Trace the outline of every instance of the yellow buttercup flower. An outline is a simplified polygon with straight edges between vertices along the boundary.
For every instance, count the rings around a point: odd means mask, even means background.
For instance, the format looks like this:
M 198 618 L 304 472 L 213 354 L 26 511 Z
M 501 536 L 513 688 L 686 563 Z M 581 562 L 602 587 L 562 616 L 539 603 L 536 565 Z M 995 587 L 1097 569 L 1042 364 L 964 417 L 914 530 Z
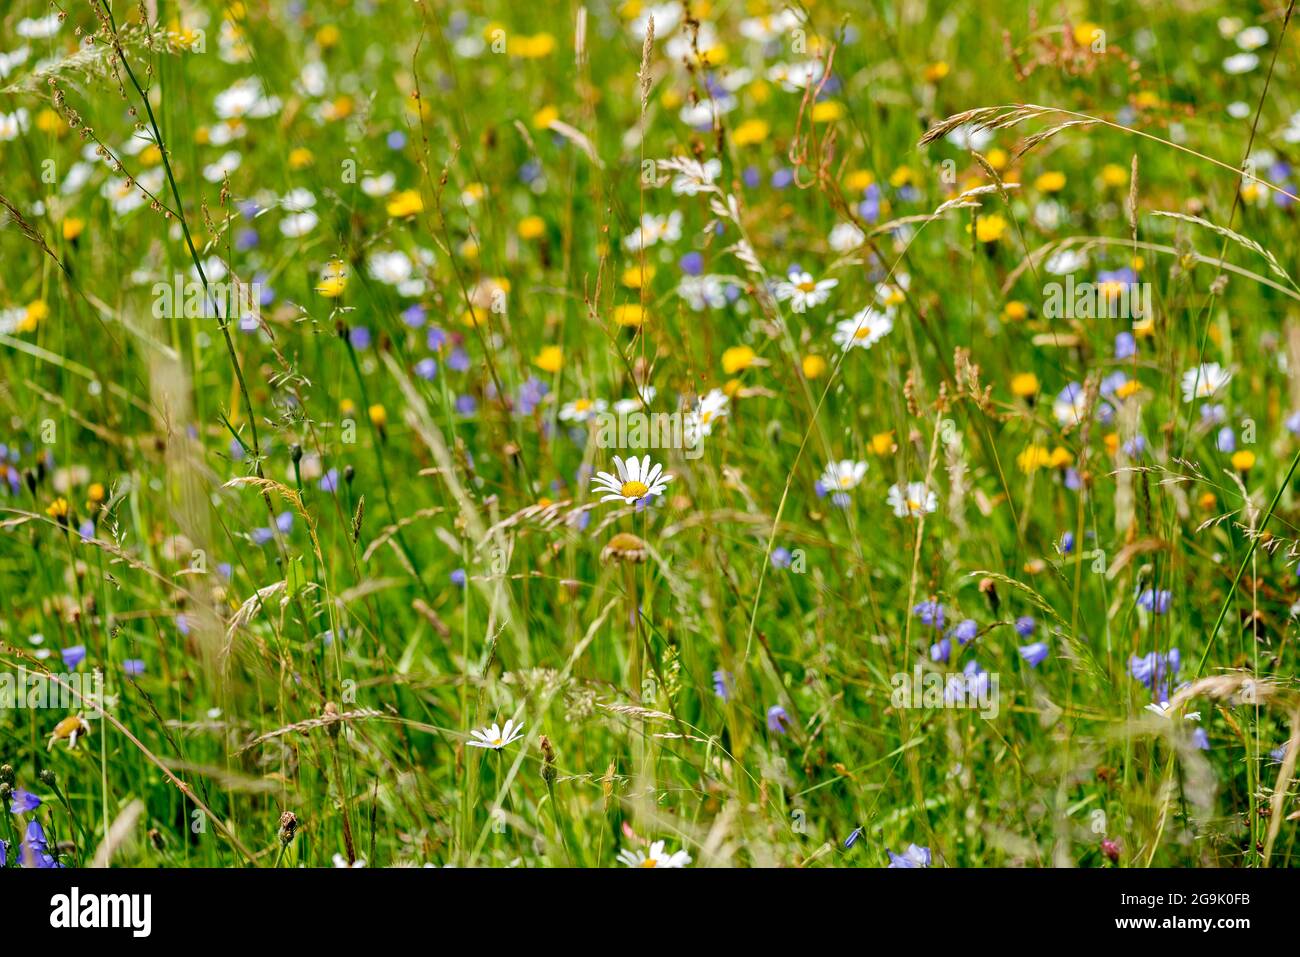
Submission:
M 376 404 L 369 405 L 368 412 L 368 416 L 372 424 L 377 428 L 381 429 L 385 427 L 388 421 L 387 414 L 385 407 L 381 404 Z
M 1137 393 L 1141 388 L 1141 384 L 1136 380 L 1128 380 L 1115 390 L 1115 394 L 1118 398 L 1125 399 Z
M 1052 459 L 1051 453 L 1046 448 L 1036 445 L 1031 445 L 1018 455 L 1017 463 L 1022 472 L 1030 474 L 1040 468 L 1050 466 Z
M 613 318 L 618 325 L 626 327 L 640 327 L 644 321 L 644 309 L 636 302 L 617 306 L 613 313 Z
M 331 23 L 320 28 L 317 32 L 315 36 L 316 43 L 323 48 L 331 48 L 338 44 L 341 37 L 341 32 L 339 28 Z
M 996 171 L 1000 172 L 1007 167 L 1009 160 L 1008 154 L 1002 148 L 993 148 L 985 157 L 990 166 Z
M 897 167 L 890 176 L 889 182 L 891 186 L 897 189 L 907 185 L 913 182 L 915 177 L 915 172 L 909 167 L 905 165 Z
M 1007 225 L 1005 218 L 999 214 L 993 214 L 977 216 L 975 226 L 976 237 L 979 242 L 990 243 L 998 241 L 1006 231 Z
M 935 83 L 948 76 L 951 67 L 945 62 L 939 61 L 926 66 L 924 73 L 924 77 L 927 82 Z
M 387 214 L 393 218 L 405 218 L 417 215 L 423 211 L 423 202 L 418 191 L 408 189 L 395 194 L 388 202 L 386 208 Z
M 802 359 L 802 370 L 805 377 L 810 380 L 817 379 L 824 375 L 827 369 L 827 362 L 822 356 L 809 354 Z
M 1127 185 L 1129 181 L 1130 170 L 1118 164 L 1111 163 L 1104 166 L 1101 172 L 1103 184 L 1108 187 L 1122 187 Z
M 57 112 L 46 107 L 38 113 L 36 119 L 36 128 L 42 132 L 62 136 L 69 128 L 67 124 Z
M 1255 453 L 1248 450 L 1241 450 L 1234 453 L 1231 457 L 1231 463 L 1234 469 L 1243 472 L 1249 471 L 1255 465 L 1256 459 Z
M 296 170 L 304 169 L 309 166 L 314 162 L 314 156 L 311 150 L 304 147 L 300 147 L 291 150 L 288 156 L 288 162 L 291 169 Z
M 1089 22 L 1084 22 L 1075 26 L 1073 32 L 1073 37 L 1076 43 L 1085 46 L 1091 46 L 1095 41 L 1104 37 L 1104 32 L 1101 27 L 1095 23 Z
M 756 354 L 752 348 L 743 345 L 730 348 L 724 351 L 721 361 L 724 372 L 728 375 L 733 375 L 748 368 L 756 358 Z
M 552 345 L 542 349 L 533 360 L 533 364 L 544 371 L 553 374 L 559 372 L 563 364 L 563 352 L 561 347 Z
M 761 143 L 768 137 L 770 129 L 768 122 L 758 119 L 751 119 L 743 122 L 734 130 L 732 137 L 733 142 L 738 146 L 749 146 Z
M 51 502 L 49 506 L 45 509 L 46 514 L 52 518 L 62 521 L 66 520 L 69 513 L 69 506 L 67 500 L 62 497 L 58 497 Z
M 350 399 L 341 399 L 339 408 L 341 416 L 348 417 L 354 414 L 356 410 L 355 403 Z
M 342 295 L 347 285 L 349 277 L 346 265 L 340 260 L 334 260 L 328 264 L 322 272 L 321 279 L 316 287 L 316 292 L 326 298 L 337 298 Z
M 844 116 L 845 110 L 840 102 L 826 99 L 815 104 L 811 112 L 811 118 L 814 123 L 826 123 L 836 121 Z
M 643 266 L 635 265 L 625 270 L 621 277 L 622 284 L 628 288 L 639 289 L 652 280 L 656 272 L 654 265 L 648 263 Z
M 872 436 L 868 444 L 868 450 L 873 454 L 880 456 L 890 455 L 898 449 L 894 438 L 894 432 L 891 430 L 878 433 Z
M 540 109 L 533 115 L 532 122 L 534 128 L 541 130 L 549 129 L 552 123 L 559 119 L 559 111 L 554 105 L 548 105 Z
M 24 333 L 34 331 L 39 323 L 47 318 L 49 314 L 49 308 L 44 300 L 35 300 L 28 304 L 25 310 L 23 319 L 18 323 L 17 331 Z
M 845 188 L 850 192 L 862 192 L 871 186 L 875 181 L 875 177 L 873 173 L 867 170 L 858 169 L 849 173 L 845 180 Z
M 556 41 L 553 35 L 546 33 L 540 33 L 535 35 L 512 35 L 507 38 L 506 49 L 509 55 L 525 59 L 536 59 L 543 58 L 551 54 L 556 49 Z
M 1011 381 L 1011 388 L 1014 395 L 1023 398 L 1030 398 L 1038 394 L 1040 390 L 1040 383 L 1038 377 L 1032 372 L 1016 374 Z
M 1052 450 L 1048 459 L 1048 465 L 1054 468 L 1066 468 L 1072 464 L 1074 460 L 1074 456 L 1069 450 L 1062 446 L 1058 446 Z
M 1042 174 L 1036 179 L 1034 185 L 1035 189 L 1044 192 L 1056 192 L 1062 189 L 1066 183 L 1066 177 L 1064 173 L 1057 171 L 1050 171 Z
M 534 240 L 543 236 L 546 230 L 546 225 L 544 220 L 539 216 L 526 216 L 518 225 L 517 229 L 519 237 L 525 240 Z

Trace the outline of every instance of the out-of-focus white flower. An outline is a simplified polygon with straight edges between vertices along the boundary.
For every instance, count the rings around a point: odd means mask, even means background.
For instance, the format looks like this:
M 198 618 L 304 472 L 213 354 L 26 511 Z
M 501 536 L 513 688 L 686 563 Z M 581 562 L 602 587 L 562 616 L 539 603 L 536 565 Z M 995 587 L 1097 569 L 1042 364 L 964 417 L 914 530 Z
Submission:
M 222 119 L 253 118 L 264 118 L 274 115 L 280 110 L 281 102 L 278 97 L 269 96 L 265 93 L 261 80 L 255 76 L 238 80 L 228 88 L 217 95 L 214 100 L 214 109 L 217 116 Z
M 1223 61 L 1222 67 L 1225 73 L 1232 75 L 1238 75 L 1253 71 L 1259 64 L 1259 58 L 1257 54 L 1249 52 L 1244 52 L 1230 56 Z
M 62 23 L 57 13 L 52 13 L 44 17 L 23 19 L 15 26 L 15 34 L 26 39 L 43 39 L 51 37 L 58 33 L 61 27 Z
M 855 224 L 848 222 L 842 222 L 835 225 L 830 232 L 828 241 L 832 250 L 838 253 L 846 253 L 862 245 L 866 237 L 864 232 Z

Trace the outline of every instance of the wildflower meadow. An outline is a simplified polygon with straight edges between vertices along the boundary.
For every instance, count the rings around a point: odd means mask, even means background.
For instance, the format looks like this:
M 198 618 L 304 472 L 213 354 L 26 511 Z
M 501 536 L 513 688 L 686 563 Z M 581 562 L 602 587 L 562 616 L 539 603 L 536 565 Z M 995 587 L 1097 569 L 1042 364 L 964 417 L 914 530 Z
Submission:
M 1300 30 L 1288 1 L 717 0 L 529 3 L 477 0 L 10 0 L 0 18 L 0 869 L 129 868 L 1293 868 L 1300 865 L 1300 285 Z

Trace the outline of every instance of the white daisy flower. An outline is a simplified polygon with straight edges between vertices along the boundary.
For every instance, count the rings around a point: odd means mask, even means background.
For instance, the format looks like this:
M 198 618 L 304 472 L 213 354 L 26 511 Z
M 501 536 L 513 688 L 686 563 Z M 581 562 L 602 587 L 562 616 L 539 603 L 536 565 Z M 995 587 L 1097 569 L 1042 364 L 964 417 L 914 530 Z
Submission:
M 1290 118 L 1288 125 L 1281 133 L 1281 137 L 1285 142 L 1293 144 L 1300 143 L 1300 111 L 1296 111 Z
M 1248 51 L 1256 50 L 1266 45 L 1269 40 L 1269 35 L 1266 29 L 1260 26 L 1252 26 L 1241 31 L 1236 37 L 1236 44 L 1241 50 Z
M 30 51 L 29 47 L 24 46 L 7 53 L 0 51 L 0 79 L 5 79 L 17 67 L 25 63 L 28 58 Z
M 1077 383 L 1070 383 L 1055 399 L 1053 405 L 1053 414 L 1059 424 L 1063 426 L 1072 426 L 1080 424 L 1083 420 L 1087 405 L 1087 395 L 1082 386 Z
M 1223 71 L 1230 75 L 1239 75 L 1253 71 L 1259 64 L 1260 56 L 1251 52 L 1243 52 L 1231 56 L 1225 59 L 1222 64 Z
M 311 232 L 319 222 L 319 217 L 313 212 L 309 210 L 288 215 L 280 223 L 280 231 L 286 238 L 298 238 Z
M 718 45 L 717 28 L 711 22 L 701 21 L 692 31 L 684 31 L 669 38 L 664 45 L 664 54 L 670 60 L 679 62 L 685 59 L 693 59 L 696 48 L 703 53 L 712 49 Z M 656 21 L 656 33 L 658 33 L 658 21 Z
M 865 234 L 857 225 L 850 222 L 841 222 L 832 228 L 828 241 L 832 250 L 838 253 L 846 253 L 862 245 L 866 238 Z
M 596 490 L 608 493 L 602 497 L 601 502 L 621 500 L 630 506 L 650 495 L 662 495 L 673 476 L 663 472 L 661 464 L 652 463 L 648 454 L 642 459 L 632 456 L 625 462 L 615 455 L 613 459 L 617 475 L 598 471 L 593 484 Z
M 672 192 L 676 195 L 686 195 L 693 196 L 712 185 L 721 171 L 721 161 L 715 158 L 702 164 L 694 161 L 687 161 L 687 170 L 676 176 L 672 182 Z
M 973 150 L 980 152 L 984 152 L 993 139 L 995 134 L 993 130 L 970 124 L 962 124 L 946 134 L 945 139 L 960 149 Z
M 639 15 L 629 23 L 629 29 L 633 37 L 639 41 L 645 41 L 650 19 L 654 21 L 656 38 L 667 36 L 677 25 L 683 13 L 682 6 L 674 1 L 642 7 Z
M 800 16 L 793 10 L 788 8 L 779 12 L 768 15 L 743 19 L 738 26 L 740 34 L 747 39 L 761 43 L 785 37 L 791 30 L 801 24 Z
M 162 184 L 164 173 L 160 166 L 143 172 L 134 182 L 127 178 L 116 178 L 106 181 L 101 188 L 101 195 L 108 200 L 115 215 L 124 215 L 139 208 L 145 204 L 146 198 L 142 190 L 146 190 L 156 195 Z
M 253 118 L 266 118 L 280 111 L 281 103 L 278 97 L 266 95 L 261 80 L 256 77 L 248 77 L 237 81 L 228 88 L 217 95 L 214 100 L 214 109 L 217 116 L 222 119 Z
M 910 276 L 906 273 L 899 273 L 895 278 L 893 283 L 884 282 L 877 284 L 876 289 L 877 300 L 889 309 L 902 304 L 906 301 L 905 293 L 910 287 Z
M 713 427 L 717 420 L 727 415 L 730 401 L 729 397 L 720 389 L 715 388 L 699 399 L 696 408 L 686 413 L 684 420 L 684 429 L 687 440 L 693 442 L 695 437 L 711 435 Z
M 10 141 L 15 139 L 29 128 L 29 113 L 27 109 L 21 107 L 9 115 L 0 111 L 0 141 Z
M 1151 702 L 1146 705 L 1144 710 L 1161 717 L 1171 718 L 1171 708 L 1168 700 L 1160 703 Z M 1185 720 L 1194 721 L 1199 721 L 1201 717 L 1200 712 L 1189 712 L 1184 717 Z
M 1224 369 L 1217 363 L 1207 363 L 1184 372 L 1181 382 L 1184 402 L 1191 402 L 1197 398 L 1207 398 L 1213 395 L 1231 380 L 1232 373 Z
M 358 859 L 353 863 L 349 864 L 346 858 L 340 853 L 333 854 L 333 864 L 335 868 L 354 869 L 366 868 L 367 864 L 364 859 Z
M 1054 275 L 1065 275 L 1080 270 L 1088 264 L 1088 258 L 1085 252 L 1073 249 L 1065 249 L 1057 252 L 1048 257 L 1045 266 L 1046 271 Z
M 838 321 L 831 340 L 845 351 L 855 348 L 868 349 L 891 331 L 893 327 L 892 311 L 882 310 L 869 306 L 856 313 L 852 318 Z
M 391 171 L 375 176 L 363 176 L 360 182 L 361 191 L 369 197 L 378 198 L 386 196 L 394 189 L 396 182 L 395 174 Z
M 222 182 L 225 177 L 239 168 L 242 162 L 242 156 L 237 150 L 226 151 L 216 162 L 204 166 L 202 173 L 205 180 L 212 184 Z
M 713 126 L 715 116 L 721 116 L 729 113 L 735 109 L 737 104 L 736 98 L 726 93 L 683 106 L 679 113 L 680 120 L 686 125 L 696 129 Z
M 665 216 L 647 213 L 642 216 L 638 228 L 623 239 L 624 248 L 633 252 L 653 246 L 660 242 L 670 243 L 681 239 L 682 212 L 674 211 Z
M 639 397 L 620 399 L 613 404 L 613 411 L 620 415 L 626 415 L 640 410 L 649 404 L 658 392 L 654 386 L 646 385 L 641 388 Z
M 806 88 L 814 85 L 820 80 L 824 70 L 824 64 L 818 60 L 811 60 L 802 63 L 794 64 L 778 63 L 769 68 L 767 76 L 769 81 L 779 84 L 786 92 L 801 92 Z
M 45 39 L 53 36 L 60 31 L 62 23 L 57 13 L 52 13 L 44 17 L 38 18 L 27 18 L 19 21 L 15 28 L 16 35 L 27 39 Z
M 606 401 L 602 399 L 591 400 L 586 398 L 580 398 L 564 404 L 558 414 L 559 420 L 567 422 L 585 422 L 594 415 L 604 412 L 607 407 Z
M 721 308 L 726 305 L 726 287 L 719 276 L 714 275 L 692 276 L 687 275 L 680 280 L 677 291 L 680 297 L 688 303 L 694 311 L 702 311 L 707 308 Z
M 246 136 L 248 131 L 246 126 L 241 120 L 231 119 L 213 125 L 209 132 L 209 144 L 215 147 L 223 147 Z
M 789 301 L 794 312 L 803 313 L 811 306 L 821 305 L 829 298 L 831 290 L 838 285 L 838 279 L 815 280 L 808 272 L 795 272 L 790 274 L 787 280 L 776 282 L 774 290 L 775 296 L 780 301 Z
M 399 250 L 377 251 L 368 256 L 367 265 L 369 274 L 379 282 L 392 286 L 398 286 L 410 279 L 413 273 L 413 265 L 407 254 Z
M 683 868 L 690 864 L 691 858 L 687 851 L 681 850 L 669 855 L 665 849 L 666 842 L 661 840 L 652 843 L 648 853 L 639 849 L 635 850 L 627 849 L 620 851 L 617 859 L 626 866 L 640 868 Z
M 900 482 L 890 488 L 887 499 L 896 517 L 916 517 L 922 514 L 934 512 L 937 508 L 937 495 L 920 482 L 912 482 L 904 484 Z
M 94 166 L 90 163 L 82 161 L 76 163 L 71 166 L 60 188 L 61 194 L 70 195 L 78 192 L 87 184 L 94 172 Z
M 290 190 L 278 200 L 283 209 L 293 212 L 301 212 L 316 206 L 317 199 L 311 191 L 304 188 L 299 187 Z
M 299 90 L 307 96 L 319 97 L 324 94 L 328 77 L 328 70 L 321 61 L 310 61 L 302 69 L 297 85 Z
M 847 491 L 856 487 L 865 475 L 868 466 L 866 461 L 857 461 L 845 459 L 827 465 L 820 479 L 822 485 L 828 492 Z
M 489 728 L 471 730 L 471 735 L 476 739 L 465 742 L 470 746 L 488 749 L 499 750 L 519 739 L 522 735 L 523 721 L 515 725 L 512 719 L 507 719 L 503 728 L 495 723 Z

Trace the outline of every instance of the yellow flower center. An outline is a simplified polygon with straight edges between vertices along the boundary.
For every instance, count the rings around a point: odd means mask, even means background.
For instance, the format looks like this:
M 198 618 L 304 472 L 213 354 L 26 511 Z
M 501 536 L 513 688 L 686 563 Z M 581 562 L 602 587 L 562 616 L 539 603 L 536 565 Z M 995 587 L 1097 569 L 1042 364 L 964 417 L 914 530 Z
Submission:
M 871 334 L 871 325 L 863 323 L 857 327 L 854 333 L 854 339 L 865 339 Z
M 621 487 L 620 494 L 627 498 L 631 498 L 638 499 L 644 497 L 649 491 L 648 486 L 641 482 L 637 481 L 626 481 Z
M 654 868 L 658 865 L 656 859 L 652 857 L 647 857 L 639 866 L 642 868 Z
M 588 410 L 592 404 L 590 400 L 584 399 L 575 400 L 574 407 L 575 411 L 583 412 Z
M 497 737 L 491 742 L 494 747 L 500 747 L 503 742 L 503 738 Z
M 816 283 L 810 280 L 798 283 L 796 288 L 805 293 L 810 293 L 815 291 L 816 287 Z

